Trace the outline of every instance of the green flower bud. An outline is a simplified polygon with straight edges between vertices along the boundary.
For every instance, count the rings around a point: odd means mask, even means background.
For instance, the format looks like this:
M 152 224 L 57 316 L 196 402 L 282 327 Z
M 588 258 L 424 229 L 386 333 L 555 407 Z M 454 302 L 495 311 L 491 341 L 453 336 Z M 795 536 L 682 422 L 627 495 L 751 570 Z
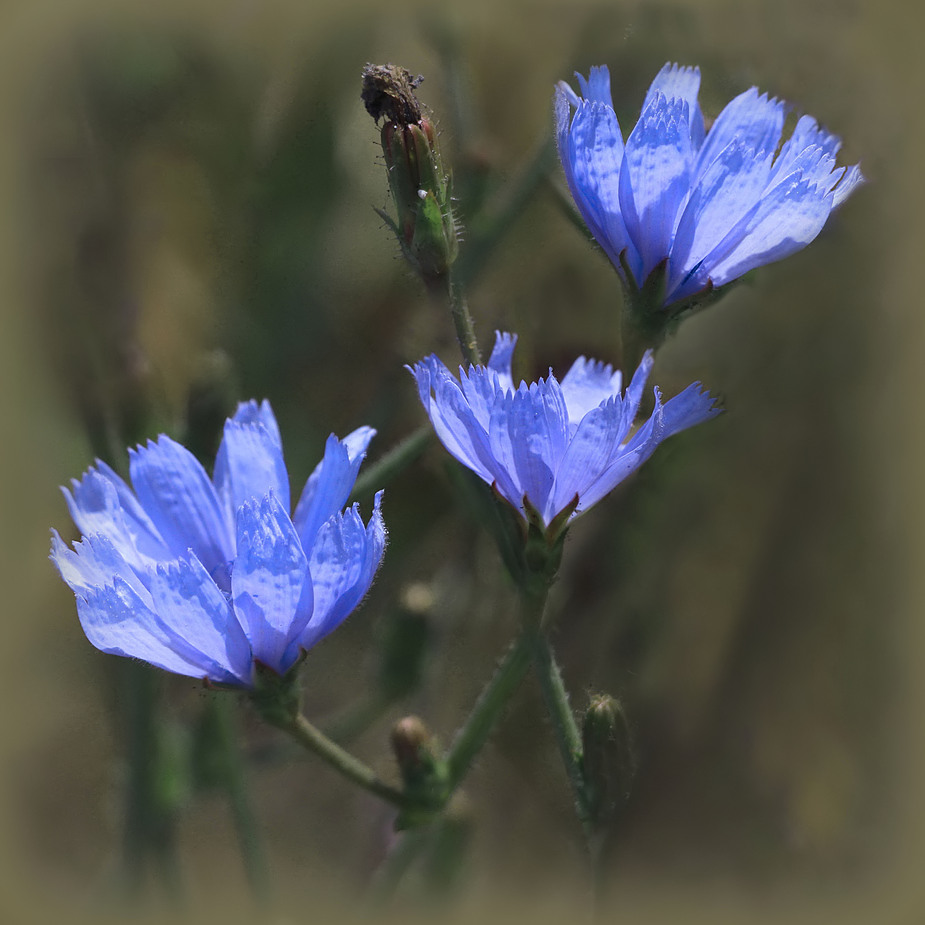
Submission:
M 423 115 L 414 92 L 422 78 L 412 78 L 408 70 L 390 65 L 380 66 L 368 65 L 364 68 L 362 98 L 370 115 L 378 122 L 381 117 L 386 119 L 381 131 L 381 142 L 388 171 L 389 186 L 397 214 L 395 219 L 383 212 L 379 213 L 396 234 L 406 259 L 424 279 L 434 279 L 445 275 L 458 255 L 458 232 L 451 205 L 450 178 L 444 169 L 433 122 Z
M 607 694 L 594 695 L 583 720 L 582 737 L 583 746 L 582 767 L 589 819 L 596 826 L 606 825 L 615 818 L 629 796 L 635 765 L 630 731 L 626 716 L 619 701 Z
M 408 828 L 430 820 L 433 814 L 442 808 L 447 798 L 447 771 L 437 743 L 430 734 L 422 721 L 417 716 L 406 716 L 395 724 L 391 733 L 391 743 L 411 806 L 403 811 L 396 823 L 396 828 Z

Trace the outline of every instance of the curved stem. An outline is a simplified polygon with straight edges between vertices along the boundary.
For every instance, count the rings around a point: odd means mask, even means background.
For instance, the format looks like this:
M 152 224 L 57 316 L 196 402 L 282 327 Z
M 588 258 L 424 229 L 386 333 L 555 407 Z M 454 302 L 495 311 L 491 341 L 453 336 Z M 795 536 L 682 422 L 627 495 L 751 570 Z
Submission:
M 573 790 L 577 813 L 586 834 L 590 834 L 585 786 L 581 767 L 582 747 L 581 734 L 570 705 L 561 674 L 548 640 L 541 632 L 537 631 L 531 636 L 533 661 L 545 704 L 552 723 L 560 753 Z
M 302 745 L 320 757 L 344 776 L 366 790 L 384 800 L 400 808 L 405 807 L 409 801 L 401 791 L 386 784 L 378 778 L 373 770 L 338 745 L 310 723 L 303 715 L 297 714 L 289 723 L 278 726 L 288 733 Z
M 474 759 L 486 742 L 510 698 L 525 676 L 531 662 L 531 643 L 525 631 L 512 643 L 491 679 L 479 696 L 469 716 L 457 733 L 446 759 L 448 774 L 448 785 L 450 794 L 461 783 Z
M 245 764 L 235 737 L 235 721 L 228 698 L 214 697 L 212 704 L 219 732 L 224 774 L 224 785 L 229 803 L 247 879 L 258 902 L 266 903 L 270 896 L 268 864 L 254 814 L 247 783 Z

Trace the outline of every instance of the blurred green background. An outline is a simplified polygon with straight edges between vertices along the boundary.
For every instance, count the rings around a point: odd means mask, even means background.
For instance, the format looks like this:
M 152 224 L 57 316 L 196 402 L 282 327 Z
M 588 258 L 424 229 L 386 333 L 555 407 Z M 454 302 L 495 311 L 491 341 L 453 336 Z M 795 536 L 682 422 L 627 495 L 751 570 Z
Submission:
M 425 78 L 419 96 L 436 114 L 466 233 L 463 255 L 479 261 L 469 300 L 484 350 L 497 327 L 519 332 L 519 373 L 561 372 L 577 354 L 617 357 L 619 288 L 608 262 L 565 220 L 549 181 L 539 182 L 490 250 L 476 254 L 550 132 L 553 83 L 607 62 L 624 130 L 632 125 L 650 80 L 667 59 L 701 66 L 707 115 L 753 83 L 796 104 L 845 138 L 842 163 L 861 162 L 869 179 L 806 251 L 767 269 L 685 326 L 659 354 L 654 380 L 670 395 L 697 378 L 726 399 L 727 415 L 662 447 L 647 468 L 573 528 L 554 602 L 559 614 L 555 642 L 577 708 L 599 689 L 622 697 L 632 717 L 641 764 L 637 788 L 613 844 L 608 905 L 631 921 L 919 921 L 923 849 L 922 519 L 922 210 L 923 74 L 916 4 L 856 1 L 397 4 L 191 1 L 146 11 L 136 4 L 7 3 L 0 24 L 3 120 L 0 198 L 4 441 L 0 519 L 4 596 L 4 891 L 17 921 L 97 912 L 118 861 L 124 756 L 110 662 L 83 639 L 71 595 L 46 560 L 49 526 L 72 530 L 57 488 L 104 454 L 167 430 L 211 461 L 222 419 L 238 399 L 269 397 L 280 421 L 292 483 L 301 489 L 328 435 L 376 426 L 371 461 L 424 421 L 405 364 L 435 349 L 449 364 L 458 361 L 449 318 L 429 304 L 372 207 L 390 208 L 377 131 L 359 101 L 359 74 L 366 61 L 399 63 Z M 445 454 L 436 446 L 388 488 L 384 511 L 392 538 L 379 579 L 363 607 L 307 659 L 305 712 L 323 725 L 370 701 L 401 600 L 427 625 L 424 677 L 375 716 L 352 746 L 386 776 L 393 775 L 386 739 L 392 721 L 414 711 L 447 743 L 516 627 L 514 596 L 489 539 L 455 499 Z M 465 787 L 472 838 L 452 908 L 457 915 L 528 914 L 537 922 L 584 914 L 587 886 L 566 783 L 533 681 L 528 679 Z M 314 760 L 275 761 L 277 738 L 242 720 L 255 812 L 287 922 L 324 904 L 350 910 L 387 846 L 389 815 Z M 188 908 L 234 916 L 253 913 L 226 803 L 219 792 L 191 794 L 177 831 Z M 181 749 L 205 701 L 197 684 L 167 676 L 158 681 Z M 144 891 L 156 911 L 167 903 L 155 882 Z M 404 914 L 434 915 L 408 897 Z

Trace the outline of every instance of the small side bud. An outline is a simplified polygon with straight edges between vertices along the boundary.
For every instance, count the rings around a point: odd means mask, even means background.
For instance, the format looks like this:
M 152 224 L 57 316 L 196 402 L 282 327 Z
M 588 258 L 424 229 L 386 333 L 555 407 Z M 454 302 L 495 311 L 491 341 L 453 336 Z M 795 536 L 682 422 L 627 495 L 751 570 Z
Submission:
M 589 819 L 596 826 L 604 826 L 614 819 L 628 799 L 635 770 L 635 762 L 630 731 L 626 716 L 619 701 L 607 694 L 593 695 L 583 721 L 582 734 L 583 747 L 582 766 Z
M 403 811 L 396 823 L 396 828 L 407 828 L 430 820 L 434 812 L 442 809 L 447 797 L 447 772 L 437 744 L 420 718 L 407 715 L 396 723 L 391 732 L 391 743 L 399 768 L 404 785 L 404 790 L 412 807 Z
M 363 86 L 361 96 L 367 110 L 376 122 L 386 119 L 381 131 L 381 143 L 387 167 L 390 190 L 397 214 L 395 219 L 380 211 L 381 215 L 397 236 L 404 256 L 426 282 L 444 276 L 458 255 L 458 232 L 451 205 L 450 178 L 444 169 L 432 120 L 424 115 L 414 92 L 423 78 L 413 77 L 406 69 L 389 64 L 382 66 L 367 64 L 363 71 Z

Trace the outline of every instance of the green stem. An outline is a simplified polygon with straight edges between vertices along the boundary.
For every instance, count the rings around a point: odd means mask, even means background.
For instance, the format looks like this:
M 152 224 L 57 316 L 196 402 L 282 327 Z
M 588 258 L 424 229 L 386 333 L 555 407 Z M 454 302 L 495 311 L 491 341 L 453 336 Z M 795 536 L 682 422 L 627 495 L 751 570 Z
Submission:
M 461 782 L 474 759 L 484 745 L 510 698 L 525 676 L 531 661 L 531 644 L 527 633 L 522 633 L 510 646 L 487 686 L 482 691 L 465 723 L 458 732 L 447 756 L 448 781 L 450 794 Z
M 243 759 L 236 740 L 231 701 L 226 697 L 217 697 L 212 701 L 219 732 L 224 774 L 224 785 L 226 789 L 246 876 L 257 900 L 264 903 L 269 899 L 269 870 L 249 796 Z
M 370 896 L 371 906 L 380 912 L 384 903 L 392 899 L 400 883 L 414 862 L 428 847 L 432 837 L 429 827 L 424 826 L 405 830 L 397 834 L 396 840 L 375 872 L 370 887 Z
M 587 802 L 581 766 L 582 745 L 581 734 L 568 700 L 568 694 L 565 688 L 560 671 L 547 638 L 537 630 L 531 637 L 533 661 L 545 704 L 552 723 L 559 750 L 571 784 L 576 804 L 576 810 L 585 832 L 589 835 Z
M 464 286 L 451 269 L 445 274 L 423 279 L 433 301 L 448 303 L 463 361 L 467 365 L 480 365 L 481 361 L 473 324 L 466 300 Z
M 278 727 L 289 733 L 299 743 L 316 754 L 348 779 L 380 798 L 400 808 L 405 807 L 408 801 L 402 792 L 386 784 L 378 778 L 373 770 L 338 745 L 310 723 L 304 716 L 298 714 L 285 724 Z
M 429 424 L 413 432 L 365 470 L 356 481 L 350 497 L 351 502 L 377 491 L 406 469 L 421 456 L 433 437 L 433 430 Z

